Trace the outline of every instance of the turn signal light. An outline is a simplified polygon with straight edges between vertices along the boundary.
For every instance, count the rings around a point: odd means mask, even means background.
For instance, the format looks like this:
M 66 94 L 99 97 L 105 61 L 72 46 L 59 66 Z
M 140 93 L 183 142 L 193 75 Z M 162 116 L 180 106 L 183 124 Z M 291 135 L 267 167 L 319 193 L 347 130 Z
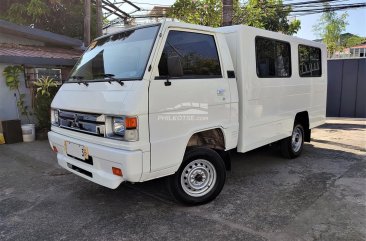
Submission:
M 126 129 L 136 129 L 137 127 L 137 117 L 126 117 L 125 119 L 125 123 Z
M 120 168 L 112 167 L 112 171 L 114 175 L 119 176 L 123 177 L 121 176 L 123 176 L 122 171 Z

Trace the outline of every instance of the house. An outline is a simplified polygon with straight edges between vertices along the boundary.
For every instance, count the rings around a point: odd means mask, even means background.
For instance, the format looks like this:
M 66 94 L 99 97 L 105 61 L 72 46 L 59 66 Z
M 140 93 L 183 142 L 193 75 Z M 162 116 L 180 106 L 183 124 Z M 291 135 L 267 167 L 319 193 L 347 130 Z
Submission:
M 366 57 L 366 43 L 362 43 L 362 44 L 350 47 L 349 49 L 351 56 L 360 57 Z
M 0 120 L 18 119 L 20 117 L 16 105 L 16 100 L 17 94 L 12 91 L 6 86 L 3 71 L 8 65 L 20 65 L 24 67 L 24 72 L 21 76 L 21 92 L 26 94 L 26 102 L 29 107 L 32 107 L 32 99 L 34 95 L 34 91 L 31 83 L 41 76 L 49 76 L 61 83 L 66 80 L 72 68 L 82 53 L 83 45 L 81 40 L 75 39 L 69 37 L 30 27 L 18 25 L 0 19 Z

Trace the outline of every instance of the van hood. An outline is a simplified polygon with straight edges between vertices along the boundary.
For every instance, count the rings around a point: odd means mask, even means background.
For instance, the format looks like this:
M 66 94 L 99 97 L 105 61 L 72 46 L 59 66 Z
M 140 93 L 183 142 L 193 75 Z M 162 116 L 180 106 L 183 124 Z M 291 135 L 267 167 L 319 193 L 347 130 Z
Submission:
M 52 108 L 73 111 L 90 113 L 114 115 L 136 115 L 147 114 L 148 110 L 148 81 L 125 81 L 123 86 L 116 82 L 89 82 L 88 86 L 76 83 L 64 83 L 54 98 L 51 105 Z

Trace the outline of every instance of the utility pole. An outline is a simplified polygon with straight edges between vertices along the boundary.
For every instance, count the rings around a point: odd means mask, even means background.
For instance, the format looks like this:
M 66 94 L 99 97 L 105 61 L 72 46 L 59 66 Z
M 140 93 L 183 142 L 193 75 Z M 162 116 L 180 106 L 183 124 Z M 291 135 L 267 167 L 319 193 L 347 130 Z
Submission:
M 90 30 L 91 20 L 91 0 L 84 0 L 84 44 L 86 47 L 89 46 L 90 42 L 91 34 L 90 35 L 91 29 Z
M 222 20 L 223 18 L 222 26 L 228 26 L 232 25 L 233 11 L 233 0 L 222 0 L 223 5 Z
M 97 26 L 97 33 L 96 33 L 98 37 L 101 36 L 102 36 L 103 32 L 102 33 L 103 25 L 103 19 L 102 4 L 102 0 L 96 0 L 96 10 Z

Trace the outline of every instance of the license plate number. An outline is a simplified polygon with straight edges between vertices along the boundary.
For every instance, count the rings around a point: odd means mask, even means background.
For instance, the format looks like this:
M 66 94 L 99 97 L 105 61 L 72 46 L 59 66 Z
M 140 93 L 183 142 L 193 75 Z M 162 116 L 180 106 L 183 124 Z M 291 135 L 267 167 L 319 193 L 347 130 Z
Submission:
M 88 154 L 88 150 L 87 147 L 67 141 L 65 141 L 65 149 L 67 154 L 80 159 L 85 160 L 89 158 Z

